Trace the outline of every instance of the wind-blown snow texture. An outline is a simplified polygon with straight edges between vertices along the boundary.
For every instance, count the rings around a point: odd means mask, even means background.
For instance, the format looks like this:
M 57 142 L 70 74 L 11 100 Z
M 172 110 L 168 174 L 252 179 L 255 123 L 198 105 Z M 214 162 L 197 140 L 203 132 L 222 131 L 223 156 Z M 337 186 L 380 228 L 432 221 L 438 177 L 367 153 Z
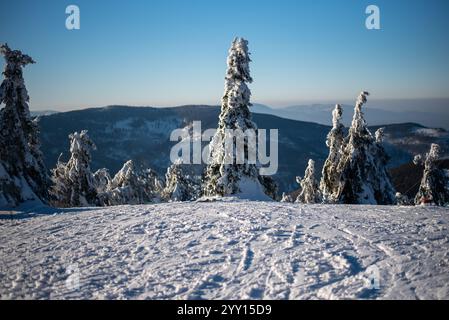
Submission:
M 238 299 L 284 299 L 385 298 L 402 299 L 449 298 L 449 212 L 446 208 L 423 207 L 335 206 L 241 201 L 218 201 L 129 206 L 88 209 L 48 209 L 45 215 L 22 213 L 13 217 L 6 214 L 0 216 L 0 296 L 4 299 L 13 298 L 166 299 Z M 370 289 L 365 270 L 375 264 L 380 270 L 380 290 Z M 69 270 L 79 270 L 79 290 L 68 279 Z

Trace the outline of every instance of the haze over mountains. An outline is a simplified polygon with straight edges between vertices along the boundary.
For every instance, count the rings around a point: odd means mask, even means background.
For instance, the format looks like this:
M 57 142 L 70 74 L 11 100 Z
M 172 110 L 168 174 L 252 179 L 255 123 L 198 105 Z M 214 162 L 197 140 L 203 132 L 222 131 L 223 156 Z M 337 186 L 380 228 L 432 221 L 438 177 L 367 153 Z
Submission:
M 449 99 L 423 99 L 406 101 L 401 103 L 401 100 L 390 102 L 369 102 L 364 111 L 367 120 L 370 125 L 380 125 L 411 122 L 420 124 L 428 127 L 449 129 Z M 260 104 L 254 104 L 252 111 L 257 113 L 270 114 L 289 119 L 313 122 L 326 125 L 331 124 L 331 113 L 336 103 L 322 103 L 320 104 L 303 104 L 279 108 L 275 108 Z M 342 104 L 343 112 L 343 122 L 345 126 L 349 126 L 352 119 L 354 105 L 349 104 Z
M 97 150 L 93 152 L 92 168 L 95 170 L 104 167 L 108 168 L 112 174 L 118 171 L 127 160 L 132 159 L 140 165 L 153 168 L 162 176 L 170 164 L 169 156 L 171 147 L 177 142 L 171 142 L 169 138 L 172 130 L 186 127 L 194 121 L 202 121 L 202 130 L 216 127 L 220 110 L 218 106 L 186 106 L 167 108 L 116 106 L 102 107 L 45 115 L 40 117 L 42 148 L 47 167 L 53 168 L 60 154 L 63 153 L 63 160 L 68 156 L 68 135 L 73 132 L 87 129 L 97 146 Z M 287 119 L 268 114 L 253 113 L 253 119 L 261 129 L 279 129 L 279 171 L 274 177 L 280 185 L 281 191 L 290 191 L 297 187 L 294 177 L 303 175 L 308 159 L 316 160 L 319 171 L 328 154 L 328 150 L 325 144 L 326 137 L 330 129 L 330 126 L 309 122 Z M 449 149 L 449 133 L 443 129 L 432 129 L 413 123 L 385 125 L 385 144 L 388 153 L 391 157 L 390 166 L 392 168 L 411 161 L 414 154 L 426 152 L 432 142 L 439 142 L 445 155 Z M 371 118 L 367 113 L 367 121 L 371 125 Z M 258 112 L 259 107 L 255 106 L 252 112 Z M 379 127 L 371 127 L 373 132 Z M 347 113 L 352 115 L 352 111 Z

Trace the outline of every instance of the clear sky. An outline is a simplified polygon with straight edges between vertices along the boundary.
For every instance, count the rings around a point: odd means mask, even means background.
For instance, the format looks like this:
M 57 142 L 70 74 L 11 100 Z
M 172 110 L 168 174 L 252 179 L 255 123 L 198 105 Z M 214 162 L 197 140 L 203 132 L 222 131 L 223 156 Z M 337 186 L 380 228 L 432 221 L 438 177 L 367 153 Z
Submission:
M 233 38 L 238 35 L 248 39 L 253 61 L 251 65 L 254 82 L 250 87 L 253 93 L 253 101 L 276 106 L 302 103 L 308 101 L 325 101 L 354 100 L 361 89 L 371 91 L 373 99 L 436 98 L 449 96 L 449 0 L 327 0 L 274 0 L 270 1 L 252 0 L 152 0 L 138 1 L 74 0 L 4 1 L 0 3 L 0 40 L 31 55 L 38 63 L 25 69 L 26 82 L 31 96 L 31 109 L 50 109 L 63 110 L 113 104 L 166 106 L 186 104 L 214 104 L 219 103 L 223 90 L 227 51 Z M 381 30 L 366 30 L 365 25 L 365 9 L 370 3 L 381 7 Z M 65 7 L 70 4 L 78 5 L 81 12 L 81 29 L 70 31 L 65 28 Z

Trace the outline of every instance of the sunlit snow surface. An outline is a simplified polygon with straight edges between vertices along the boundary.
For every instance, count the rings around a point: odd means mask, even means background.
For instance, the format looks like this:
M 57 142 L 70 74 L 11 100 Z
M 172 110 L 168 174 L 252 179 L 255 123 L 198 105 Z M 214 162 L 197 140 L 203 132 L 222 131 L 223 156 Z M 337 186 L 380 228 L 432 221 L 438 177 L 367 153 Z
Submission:
M 4 213 L 0 216 L 0 295 L 2 299 L 16 298 L 91 299 L 335 299 L 346 298 L 369 299 L 449 299 L 449 210 L 444 208 L 424 207 L 399 207 L 306 205 L 247 201 L 218 201 L 210 202 L 177 203 L 92 209 L 41 210 L 39 215 L 24 213 L 11 216 Z M 379 290 L 374 289 L 372 278 L 373 265 L 379 269 Z

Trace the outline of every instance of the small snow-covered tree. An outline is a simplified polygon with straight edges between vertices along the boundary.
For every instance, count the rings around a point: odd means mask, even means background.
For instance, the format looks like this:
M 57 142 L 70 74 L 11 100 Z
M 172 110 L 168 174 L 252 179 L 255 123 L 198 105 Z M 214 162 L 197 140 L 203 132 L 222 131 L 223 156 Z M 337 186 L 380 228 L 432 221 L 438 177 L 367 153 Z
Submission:
M 69 135 L 70 143 L 70 149 L 71 157 L 67 163 L 61 162 L 59 159 L 56 168 L 52 170 L 52 180 L 54 184 L 51 188 L 50 192 L 53 198 L 54 205 L 61 207 L 79 207 L 96 205 L 97 193 L 94 178 L 90 168 L 91 156 L 91 151 L 95 150 L 96 146 L 90 138 L 86 130 L 80 131 Z
M 161 188 L 161 184 L 152 170 L 142 170 L 137 168 L 132 160 L 130 160 L 125 163 L 121 169 L 108 184 L 107 191 L 99 194 L 98 196 L 100 204 L 107 206 L 131 204 L 141 204 L 153 202 L 157 202 Z
M 337 104 L 332 113 L 332 128 L 327 137 L 326 144 L 329 149 L 329 154 L 324 164 L 322 171 L 322 177 L 320 183 L 320 188 L 324 202 L 328 203 L 332 203 L 336 201 L 340 177 L 340 173 L 338 170 L 338 166 L 343 148 L 344 148 L 344 127 L 341 121 L 343 111 L 341 105 Z
M 40 149 L 39 132 L 37 122 L 31 118 L 28 105 L 29 99 L 23 76 L 22 70 L 26 65 L 35 63 L 31 57 L 17 50 L 11 50 L 6 43 L 0 46 L 0 54 L 4 56 L 6 62 L 3 74 L 5 78 L 0 86 L 0 103 L 5 105 L 0 111 L 0 206 L 15 206 L 27 200 L 48 200 L 48 193 L 49 179 Z
M 159 176 L 153 169 L 149 168 L 146 169 L 142 171 L 142 178 L 143 180 L 147 190 L 150 190 L 149 194 L 152 201 L 153 202 L 158 202 L 161 200 L 161 196 L 162 192 L 165 187 L 164 181 Z
M 111 179 L 108 169 L 104 168 L 98 170 L 93 174 L 95 188 L 98 194 L 102 193 L 107 192 Z
M 396 204 L 400 206 L 408 206 L 412 205 L 412 202 L 406 194 L 403 194 L 399 192 L 397 192 L 395 196 L 396 200 Z
M 376 138 L 372 136 L 367 127 L 362 111 L 362 107 L 367 101 L 368 92 L 362 92 L 359 96 L 355 106 L 353 119 L 337 170 L 341 173 L 336 199 L 341 203 L 352 204 L 381 204 L 386 205 L 395 203 L 395 192 L 390 180 L 386 165 L 388 158 L 382 146 L 382 130 L 376 133 Z
M 298 183 L 300 184 L 301 190 L 295 202 L 309 204 L 320 203 L 322 200 L 321 193 L 319 189 L 319 185 L 317 180 L 315 176 L 315 163 L 311 158 L 308 162 L 308 165 L 305 171 L 304 179 L 297 178 Z
M 165 188 L 162 193 L 162 198 L 166 201 L 189 201 L 197 199 L 200 195 L 201 191 L 201 179 L 195 176 L 193 172 L 189 172 L 187 165 L 183 164 L 182 161 L 177 161 L 167 168 Z
M 60 154 L 55 168 L 51 170 L 52 175 L 51 176 L 52 185 L 49 191 L 51 197 L 51 201 L 52 205 L 59 207 L 70 207 L 70 201 L 72 192 L 71 187 L 73 185 L 69 178 L 67 170 L 67 163 L 61 161 L 62 154 Z
M 249 109 L 251 92 L 247 85 L 253 81 L 250 75 L 249 64 L 251 60 L 248 50 L 248 41 L 237 37 L 233 42 L 228 54 L 225 87 L 217 131 L 209 146 L 210 156 L 210 163 L 206 170 L 203 194 L 207 196 L 223 196 L 244 193 L 250 189 L 252 193 L 259 191 L 268 195 L 273 195 L 276 191 L 275 184 L 269 176 L 263 177 L 259 175 L 259 168 L 257 164 L 249 163 L 247 154 L 256 154 L 257 145 L 251 144 L 245 137 L 244 148 L 244 163 L 238 163 L 236 151 L 231 153 L 226 149 L 225 142 L 228 137 L 229 130 L 238 130 L 242 132 L 249 130 L 257 131 L 257 126 L 251 119 L 251 113 Z
M 436 163 L 440 156 L 440 146 L 437 144 L 432 144 L 429 152 L 426 154 L 424 162 L 424 172 L 418 192 L 415 198 L 415 203 L 416 205 L 429 203 L 440 206 L 447 205 L 449 202 L 449 189 L 447 172 L 439 168 Z M 422 158 L 415 157 L 415 162 L 419 162 Z
M 283 191 L 282 196 L 280 202 L 285 202 L 289 203 L 294 202 L 292 197 L 291 195 L 284 192 Z
M 108 205 L 136 204 L 143 203 L 143 198 L 144 196 L 141 184 L 137 172 L 135 171 L 134 162 L 131 160 L 127 161 L 110 182 L 108 188 L 109 194 L 108 201 Z

